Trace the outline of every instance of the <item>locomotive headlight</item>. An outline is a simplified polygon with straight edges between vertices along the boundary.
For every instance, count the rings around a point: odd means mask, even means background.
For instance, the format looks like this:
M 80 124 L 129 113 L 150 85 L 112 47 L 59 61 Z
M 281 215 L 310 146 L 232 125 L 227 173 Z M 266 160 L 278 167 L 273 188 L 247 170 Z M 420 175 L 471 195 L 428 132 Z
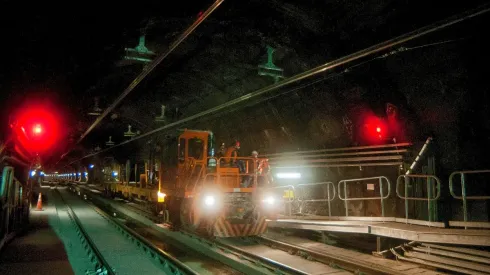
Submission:
M 207 206 L 211 206 L 215 205 L 216 201 L 215 197 L 210 195 L 208 195 L 204 197 L 204 204 Z
M 275 203 L 275 198 L 272 196 L 268 196 L 264 198 L 263 202 L 268 205 L 274 205 Z

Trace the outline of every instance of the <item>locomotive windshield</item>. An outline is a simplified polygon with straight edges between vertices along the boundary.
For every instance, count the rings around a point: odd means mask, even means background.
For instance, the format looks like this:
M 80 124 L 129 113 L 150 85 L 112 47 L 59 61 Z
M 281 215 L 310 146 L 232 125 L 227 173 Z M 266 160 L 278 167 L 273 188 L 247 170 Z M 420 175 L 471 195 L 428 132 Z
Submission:
M 188 156 L 193 158 L 197 160 L 201 160 L 203 157 L 204 143 L 202 139 L 197 138 L 193 138 L 188 141 L 188 148 L 189 146 L 188 152 Z

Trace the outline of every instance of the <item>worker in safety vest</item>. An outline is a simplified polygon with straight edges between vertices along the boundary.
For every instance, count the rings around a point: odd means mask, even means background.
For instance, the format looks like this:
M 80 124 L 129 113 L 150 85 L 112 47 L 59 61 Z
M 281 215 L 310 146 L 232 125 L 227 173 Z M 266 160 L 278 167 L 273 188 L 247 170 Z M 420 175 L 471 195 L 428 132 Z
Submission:
M 238 167 L 241 174 L 245 172 L 245 165 L 243 161 L 239 160 L 237 160 L 238 155 L 238 151 L 240 148 L 240 142 L 236 141 L 232 146 L 228 147 L 228 148 L 225 154 L 225 163 L 232 167 Z
M 263 185 L 265 184 L 267 185 L 272 184 L 273 180 L 272 174 L 270 172 L 271 168 L 268 162 L 268 159 L 260 159 L 262 160 L 258 160 L 257 171 L 257 175 L 262 176 L 260 177 L 259 178 L 259 185 Z
M 228 147 L 226 151 L 224 156 L 225 160 L 225 163 L 231 166 L 237 165 L 236 164 L 238 155 L 238 151 L 240 148 L 240 142 L 238 141 L 236 141 L 232 146 Z

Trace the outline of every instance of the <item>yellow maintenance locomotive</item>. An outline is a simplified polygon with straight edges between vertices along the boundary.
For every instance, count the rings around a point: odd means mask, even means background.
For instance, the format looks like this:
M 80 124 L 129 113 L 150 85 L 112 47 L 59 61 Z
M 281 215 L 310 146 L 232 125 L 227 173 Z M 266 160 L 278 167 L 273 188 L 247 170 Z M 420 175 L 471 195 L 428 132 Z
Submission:
M 266 218 L 273 218 L 276 209 L 277 200 L 267 191 L 269 187 L 269 175 L 267 159 L 252 157 L 214 157 L 214 137 L 211 131 L 189 130 L 185 129 L 177 138 L 174 145 L 155 158 L 158 167 L 158 190 L 154 187 L 145 186 L 137 187 L 122 183 L 111 183 L 111 191 L 125 196 L 136 194 L 158 204 L 159 210 L 173 226 L 182 227 L 205 235 L 223 237 L 249 236 L 262 234 L 267 228 Z

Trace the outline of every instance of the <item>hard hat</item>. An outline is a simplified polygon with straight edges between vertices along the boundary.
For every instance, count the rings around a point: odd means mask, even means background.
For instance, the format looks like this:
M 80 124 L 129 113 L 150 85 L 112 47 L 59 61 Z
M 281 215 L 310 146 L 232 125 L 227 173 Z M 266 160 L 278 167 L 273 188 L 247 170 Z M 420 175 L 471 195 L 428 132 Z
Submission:
M 235 142 L 235 147 L 239 148 L 240 146 L 240 142 L 238 141 Z
M 254 155 L 258 155 L 258 152 L 254 150 L 254 152 L 253 150 L 251 154 Z

